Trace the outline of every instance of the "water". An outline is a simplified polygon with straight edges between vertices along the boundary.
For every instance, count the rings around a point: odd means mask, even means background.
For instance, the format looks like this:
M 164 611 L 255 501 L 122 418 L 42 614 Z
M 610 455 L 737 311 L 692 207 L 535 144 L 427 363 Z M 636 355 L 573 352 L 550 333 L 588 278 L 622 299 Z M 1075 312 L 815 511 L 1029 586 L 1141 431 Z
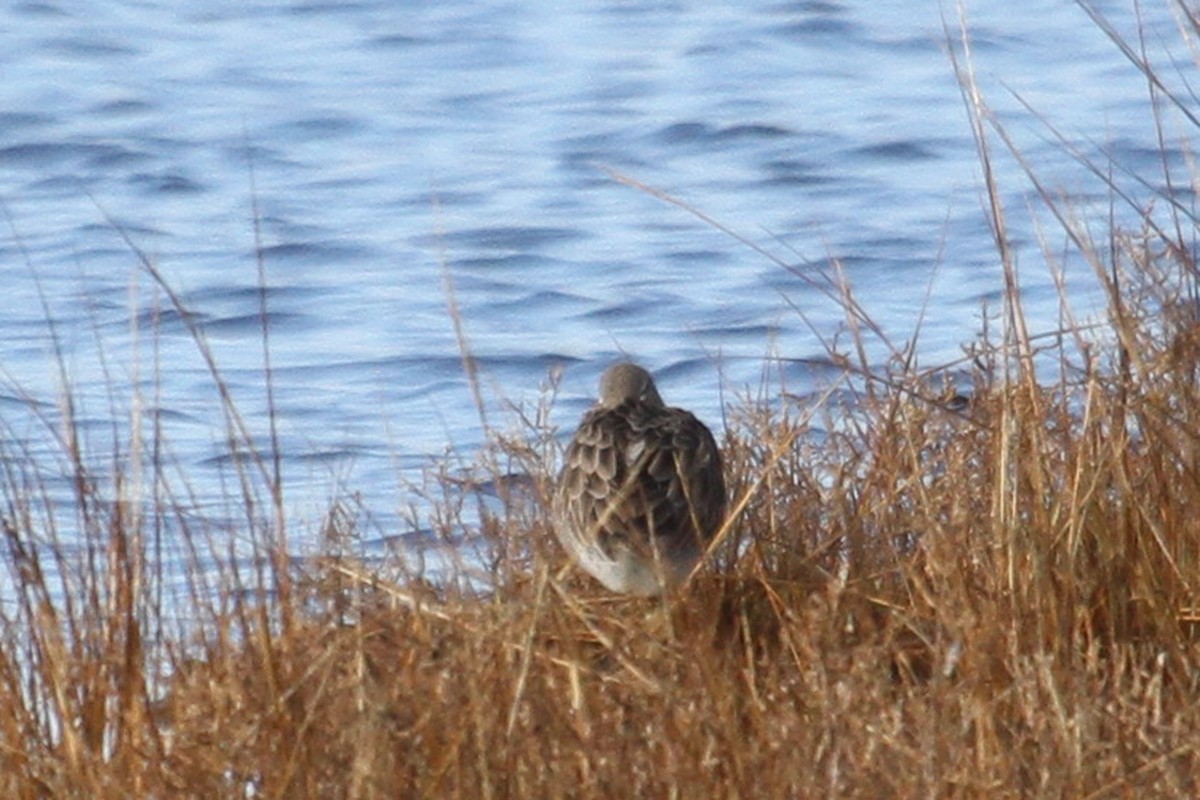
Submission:
M 212 377 L 185 326 L 117 230 L 122 228 L 193 311 L 249 427 L 262 442 L 267 435 L 254 219 L 261 225 L 276 405 L 291 502 L 318 515 L 328 497 L 344 489 L 360 493 L 381 538 L 398 529 L 412 493 L 402 485 L 435 455 L 473 452 L 484 438 L 448 310 L 448 277 L 495 422 L 506 425 L 504 403 L 533 404 L 552 369 L 564 369 L 554 422 L 568 428 L 587 405 L 602 367 L 624 352 L 658 372 L 665 397 L 719 426 L 722 400 L 761 383 L 764 356 L 819 360 L 844 323 L 838 306 L 802 279 L 838 258 L 863 305 L 896 344 L 911 336 L 924 307 L 919 350 L 923 364 L 947 363 L 979 332 L 985 302 L 994 310 L 1003 282 L 981 205 L 980 167 L 944 40 L 943 13 L 955 28 L 955 11 L 932 2 L 693 4 L 678 2 L 596 2 L 569 9 L 541 2 L 172 3 L 143 0 L 95 4 L 16 2 L 0 10 L 0 194 L 10 223 L 0 242 L 6 311 L 0 318 L 6 435 L 36 453 L 54 450 L 20 392 L 37 399 L 52 426 L 61 383 L 52 355 L 55 332 L 91 443 L 103 453 L 112 421 L 134 412 L 132 385 L 161 417 L 174 459 L 193 484 L 198 503 L 219 492 L 226 431 Z M 978 0 L 967 9 L 978 76 L 987 97 L 1048 184 L 1103 208 L 1108 198 L 1008 91 L 1014 90 L 1074 142 L 1106 144 L 1129 167 L 1156 175 L 1157 145 L 1144 81 L 1075 4 Z M 1013 221 L 1034 330 L 1057 326 L 1057 297 L 1026 210 L 1029 188 L 1012 159 L 1000 157 L 997 172 Z M 608 169 L 671 194 L 797 266 L 790 272 L 672 204 L 614 180 Z M 1100 308 L 1086 266 L 1069 261 L 1067 279 L 1080 315 Z M 1165 2 L 1144 8 L 1151 49 L 1179 39 Z M 1136 30 L 1130 3 L 1097 4 L 1127 36 Z M 798 365 L 787 376 L 791 390 L 808 391 L 829 376 Z M 1050 252 L 1062 250 L 1064 236 L 1052 226 L 1043 232 Z

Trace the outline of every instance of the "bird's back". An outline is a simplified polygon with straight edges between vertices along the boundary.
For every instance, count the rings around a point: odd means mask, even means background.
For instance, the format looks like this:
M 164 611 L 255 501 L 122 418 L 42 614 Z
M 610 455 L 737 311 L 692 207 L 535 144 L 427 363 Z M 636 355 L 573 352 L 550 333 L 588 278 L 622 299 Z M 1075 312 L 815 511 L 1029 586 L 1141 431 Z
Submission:
M 725 504 L 725 490 L 719 451 L 711 432 L 689 412 L 629 398 L 614 407 L 597 407 L 586 413 L 567 451 L 556 494 L 555 505 L 558 537 L 586 569 L 611 588 L 621 591 L 639 591 L 621 576 L 636 566 L 655 566 L 673 573 L 690 570 L 723 520 Z

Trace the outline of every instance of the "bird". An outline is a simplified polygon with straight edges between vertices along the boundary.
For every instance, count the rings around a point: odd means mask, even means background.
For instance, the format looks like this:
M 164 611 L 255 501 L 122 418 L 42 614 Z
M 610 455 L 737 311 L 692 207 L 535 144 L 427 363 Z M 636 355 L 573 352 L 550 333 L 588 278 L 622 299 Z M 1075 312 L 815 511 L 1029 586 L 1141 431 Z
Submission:
M 689 411 L 665 405 L 650 373 L 630 361 L 611 365 L 600 378 L 598 402 L 584 414 L 566 450 L 553 498 L 554 529 L 559 541 L 580 567 L 611 591 L 640 596 L 655 596 L 683 582 L 695 567 L 725 517 L 726 492 L 720 451 L 711 431 Z

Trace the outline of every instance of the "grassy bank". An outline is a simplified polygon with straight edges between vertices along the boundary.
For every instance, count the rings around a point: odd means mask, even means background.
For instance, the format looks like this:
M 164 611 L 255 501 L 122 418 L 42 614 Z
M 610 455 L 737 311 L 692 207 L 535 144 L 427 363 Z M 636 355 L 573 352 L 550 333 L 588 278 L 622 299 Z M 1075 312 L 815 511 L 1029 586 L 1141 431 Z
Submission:
M 1108 312 L 1100 326 L 1069 325 L 1049 336 L 1028 331 L 992 162 L 1004 142 L 960 59 L 958 67 L 977 139 L 1006 292 L 998 329 L 969 344 L 956 387 L 940 383 L 901 347 L 881 366 L 853 344 L 828 356 L 844 368 L 853 407 L 835 408 L 821 395 L 731 407 L 723 445 L 735 518 L 702 571 L 679 595 L 658 601 L 615 598 L 565 565 L 549 529 L 550 431 L 536 427 L 498 438 L 478 467 L 485 478 L 527 471 L 535 486 L 479 525 L 497 556 L 484 566 L 493 588 L 476 592 L 369 569 L 353 557 L 354 515 L 336 505 L 322 524 L 328 552 L 298 566 L 288 548 L 277 451 L 258 454 L 229 394 L 223 393 L 244 512 L 236 558 L 223 529 L 205 527 L 188 508 L 185 478 L 162 465 L 133 404 L 128 428 L 114 428 L 110 472 L 98 478 L 66 401 L 52 464 L 10 448 L 2 460 L 0 652 L 0 797 L 85 797 L 763 797 L 1194 798 L 1200 794 L 1200 280 L 1193 257 L 1197 226 L 1181 191 L 1140 208 L 1136 227 L 1078 218 L 1030 175 L 1041 200 L 1105 290 Z M 68 474 L 81 543 L 58 538 L 44 475 Z M 187 586 L 164 600 L 163 537 L 179 537 Z M 847 287 L 830 285 L 851 329 L 868 337 L 872 324 Z M 450 505 L 432 515 L 452 527 L 457 511 Z

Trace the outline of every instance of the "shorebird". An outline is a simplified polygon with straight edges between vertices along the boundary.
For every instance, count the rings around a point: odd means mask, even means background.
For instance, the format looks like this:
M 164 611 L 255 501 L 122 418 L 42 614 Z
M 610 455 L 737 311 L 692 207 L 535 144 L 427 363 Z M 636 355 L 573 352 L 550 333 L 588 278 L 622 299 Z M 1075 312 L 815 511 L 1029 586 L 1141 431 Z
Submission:
M 602 374 L 598 403 L 584 414 L 567 451 L 554 496 L 555 531 L 561 543 L 582 568 L 612 591 L 653 596 L 680 582 L 691 572 L 724 519 L 726 495 L 720 454 L 711 431 L 690 412 L 665 405 L 649 372 L 632 363 L 617 363 Z

